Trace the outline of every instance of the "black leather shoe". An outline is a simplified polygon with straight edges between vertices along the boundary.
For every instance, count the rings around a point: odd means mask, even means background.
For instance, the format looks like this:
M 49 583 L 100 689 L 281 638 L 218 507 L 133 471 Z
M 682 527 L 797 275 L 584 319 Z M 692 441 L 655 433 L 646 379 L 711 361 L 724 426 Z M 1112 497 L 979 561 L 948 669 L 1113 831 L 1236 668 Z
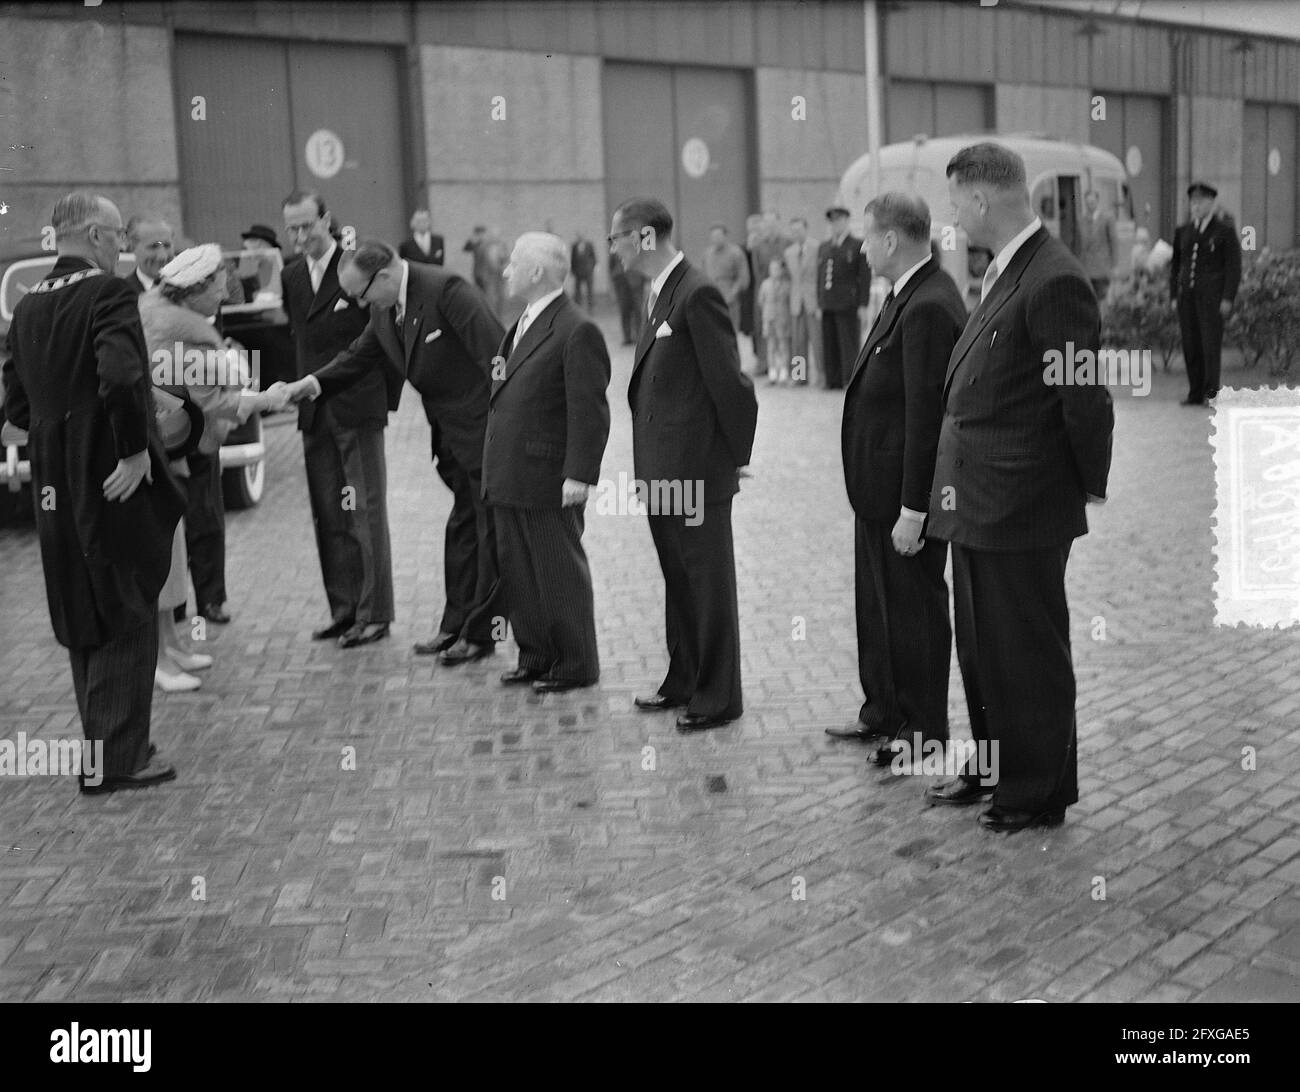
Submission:
M 868 725 L 859 720 L 850 725 L 830 727 L 825 729 L 826 734 L 837 739 L 852 739 L 862 741 L 869 741 L 875 739 L 889 739 L 893 734 L 879 726 Z
M 686 702 L 671 699 L 661 694 L 656 694 L 648 698 L 634 697 L 634 705 L 638 710 L 656 712 L 669 710 L 683 706 Z
M 533 682 L 532 686 L 534 691 L 538 693 L 554 693 L 565 692 L 576 689 L 589 687 L 595 685 L 596 680 L 579 680 L 540 678 Z
M 1065 809 L 1059 809 L 1036 813 L 994 805 L 979 816 L 980 825 L 991 831 L 1008 833 L 1035 827 L 1053 827 L 1061 825 L 1064 820 Z
M 312 631 L 312 640 L 332 640 L 340 637 L 355 625 L 355 619 L 349 618 L 335 621 L 324 627 Z
M 338 643 L 339 648 L 345 649 L 375 642 L 389 636 L 389 623 L 357 623 L 339 638 Z
M 879 767 L 891 767 L 902 748 L 896 750 L 893 741 L 888 742 L 874 748 L 868 753 L 868 761 Z
M 95 795 L 122 790 L 148 788 L 175 779 L 177 775 L 174 767 L 150 761 L 147 765 L 131 774 L 104 777 L 99 785 L 81 784 L 80 793 L 87 795 Z
M 682 733 L 708 730 L 733 722 L 734 717 L 687 713 L 677 717 L 676 728 Z
M 415 653 L 422 655 L 436 655 L 452 647 L 457 642 L 457 635 L 448 633 L 440 630 L 431 640 L 416 643 L 413 647 Z
M 439 654 L 439 662 L 446 666 L 456 666 L 466 663 L 475 662 L 493 654 L 495 650 L 494 644 L 480 644 L 463 639 L 459 639 L 451 646 Z
M 967 781 L 959 776 L 951 781 L 927 788 L 924 795 L 926 802 L 932 805 L 940 805 L 959 806 L 972 804 L 991 798 L 996 786 L 985 786 Z
M 546 672 L 525 668 L 516 668 L 501 675 L 500 680 L 503 685 L 519 685 L 531 683 L 542 678 Z
M 231 617 L 222 604 L 207 604 L 202 608 L 201 615 L 212 623 L 225 625 L 231 621 Z

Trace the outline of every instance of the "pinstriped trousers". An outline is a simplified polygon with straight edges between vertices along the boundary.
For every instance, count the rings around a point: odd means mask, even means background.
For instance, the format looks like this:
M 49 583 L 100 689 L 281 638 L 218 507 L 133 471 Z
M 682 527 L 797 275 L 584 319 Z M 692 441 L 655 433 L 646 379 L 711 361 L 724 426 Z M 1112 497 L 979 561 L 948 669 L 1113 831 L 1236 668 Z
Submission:
M 150 621 L 99 646 L 69 648 L 75 695 L 86 739 L 104 741 L 104 777 L 131 774 L 146 765 L 158 640 L 156 612 Z
M 594 599 L 589 567 L 581 539 L 585 524 L 584 510 L 579 504 L 558 509 L 493 506 L 499 568 L 506 613 L 520 649 L 518 668 L 544 672 L 550 679 L 595 682 L 600 674 L 594 619 Z

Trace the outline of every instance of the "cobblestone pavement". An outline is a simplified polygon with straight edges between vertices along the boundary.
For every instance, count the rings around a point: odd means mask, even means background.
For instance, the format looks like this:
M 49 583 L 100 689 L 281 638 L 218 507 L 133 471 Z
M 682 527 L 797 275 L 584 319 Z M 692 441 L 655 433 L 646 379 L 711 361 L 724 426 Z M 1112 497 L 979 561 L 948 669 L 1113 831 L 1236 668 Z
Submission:
M 69 778 L 0 778 L 0 1000 L 416 999 L 687 1000 L 1296 1000 L 1300 995 L 1299 634 L 1214 628 L 1209 411 L 1179 407 L 1182 374 L 1159 376 L 1149 399 L 1118 392 L 1112 495 L 1072 554 L 1069 581 L 1079 694 L 1081 799 L 1061 829 L 998 837 L 978 828 L 975 809 L 925 808 L 922 777 L 893 778 L 866 764 L 864 748 L 827 739 L 824 727 L 852 720 L 858 704 L 851 588 L 852 528 L 838 461 L 840 397 L 829 392 L 763 388 L 754 475 L 735 505 L 746 716 L 721 731 L 681 738 L 668 717 L 634 713 L 632 695 L 653 691 L 664 667 L 661 580 L 644 518 L 589 513 L 586 540 L 594 576 L 603 676 L 598 689 L 541 697 L 497 685 L 512 651 L 462 669 L 439 668 L 409 648 L 432 631 L 441 606 L 441 530 L 450 498 L 433 474 L 419 401 L 408 396 L 387 434 L 398 617 L 391 641 L 347 652 L 308 639 L 325 614 L 297 437 L 283 422 L 269 428 L 269 487 L 261 507 L 228 517 L 232 624 L 211 636 L 217 662 L 197 694 L 157 696 L 154 737 L 181 775 L 171 787 L 82 799 Z M 50 635 L 34 533 L 23 526 L 0 530 L 0 738 L 80 736 L 66 658 Z M 605 323 L 615 364 L 606 478 L 631 470 L 626 392 L 631 360 Z M 949 700 L 956 735 L 968 726 L 955 658 Z M 1257 769 L 1243 771 L 1243 747 L 1257 748 Z

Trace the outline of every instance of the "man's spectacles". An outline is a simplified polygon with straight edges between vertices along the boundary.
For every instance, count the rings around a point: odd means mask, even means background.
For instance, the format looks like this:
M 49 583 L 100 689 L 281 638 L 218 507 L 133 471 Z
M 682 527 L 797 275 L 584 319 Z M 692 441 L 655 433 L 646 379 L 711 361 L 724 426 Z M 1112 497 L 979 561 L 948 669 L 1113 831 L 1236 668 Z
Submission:
M 286 225 L 286 234 L 292 237 L 297 235 L 310 233 L 314 227 L 319 221 L 319 219 L 303 224 L 296 224 Z
M 607 241 L 611 246 L 619 239 L 625 236 L 638 234 L 638 229 L 628 229 L 608 235 Z
M 358 295 L 354 297 L 358 302 L 366 302 L 366 295 L 378 274 L 382 269 L 382 267 L 374 272 L 363 289 Z
M 110 225 L 96 222 L 87 225 L 87 231 L 91 228 L 99 228 L 115 235 L 119 240 L 128 236 L 125 227 L 117 227 Z

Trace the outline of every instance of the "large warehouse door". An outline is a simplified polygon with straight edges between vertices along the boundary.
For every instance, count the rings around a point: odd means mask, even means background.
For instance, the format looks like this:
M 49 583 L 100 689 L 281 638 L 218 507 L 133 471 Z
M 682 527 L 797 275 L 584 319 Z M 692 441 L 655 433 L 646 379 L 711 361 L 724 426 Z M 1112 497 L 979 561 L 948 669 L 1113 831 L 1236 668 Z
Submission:
M 406 172 L 401 139 L 402 103 L 399 60 L 394 52 L 378 47 L 289 42 L 176 34 L 175 81 L 184 112 L 179 119 L 183 228 L 189 239 L 235 245 L 242 230 L 255 221 L 281 229 L 281 201 L 293 188 L 317 189 L 342 225 L 354 226 L 359 237 L 374 235 L 396 242 L 404 235 L 407 216 L 403 196 Z M 194 98 L 201 97 L 205 119 L 192 118 Z
M 990 129 L 992 110 L 992 90 L 985 85 L 907 80 L 893 80 L 888 87 L 886 97 L 886 143 L 909 141 L 921 134 L 932 137 L 980 133 Z
M 1171 239 L 1173 230 L 1172 214 L 1167 214 L 1165 196 L 1165 100 L 1154 96 L 1099 92 L 1105 99 L 1106 115 L 1105 120 L 1092 120 L 1090 128 L 1089 142 L 1116 155 L 1126 165 L 1133 202 L 1135 226 L 1148 228 L 1152 242 L 1160 238 Z
M 1246 103 L 1243 117 L 1243 197 L 1239 226 L 1256 228 L 1256 248 L 1290 249 L 1296 245 L 1297 156 L 1297 112 L 1294 107 L 1277 104 Z
M 745 245 L 745 216 L 758 211 L 752 145 L 752 99 L 747 73 L 739 70 L 609 63 L 604 66 L 604 131 L 607 219 L 622 201 L 633 196 L 653 196 L 663 200 L 674 214 L 676 243 L 693 263 L 701 261 L 711 223 L 726 223 L 733 241 Z

